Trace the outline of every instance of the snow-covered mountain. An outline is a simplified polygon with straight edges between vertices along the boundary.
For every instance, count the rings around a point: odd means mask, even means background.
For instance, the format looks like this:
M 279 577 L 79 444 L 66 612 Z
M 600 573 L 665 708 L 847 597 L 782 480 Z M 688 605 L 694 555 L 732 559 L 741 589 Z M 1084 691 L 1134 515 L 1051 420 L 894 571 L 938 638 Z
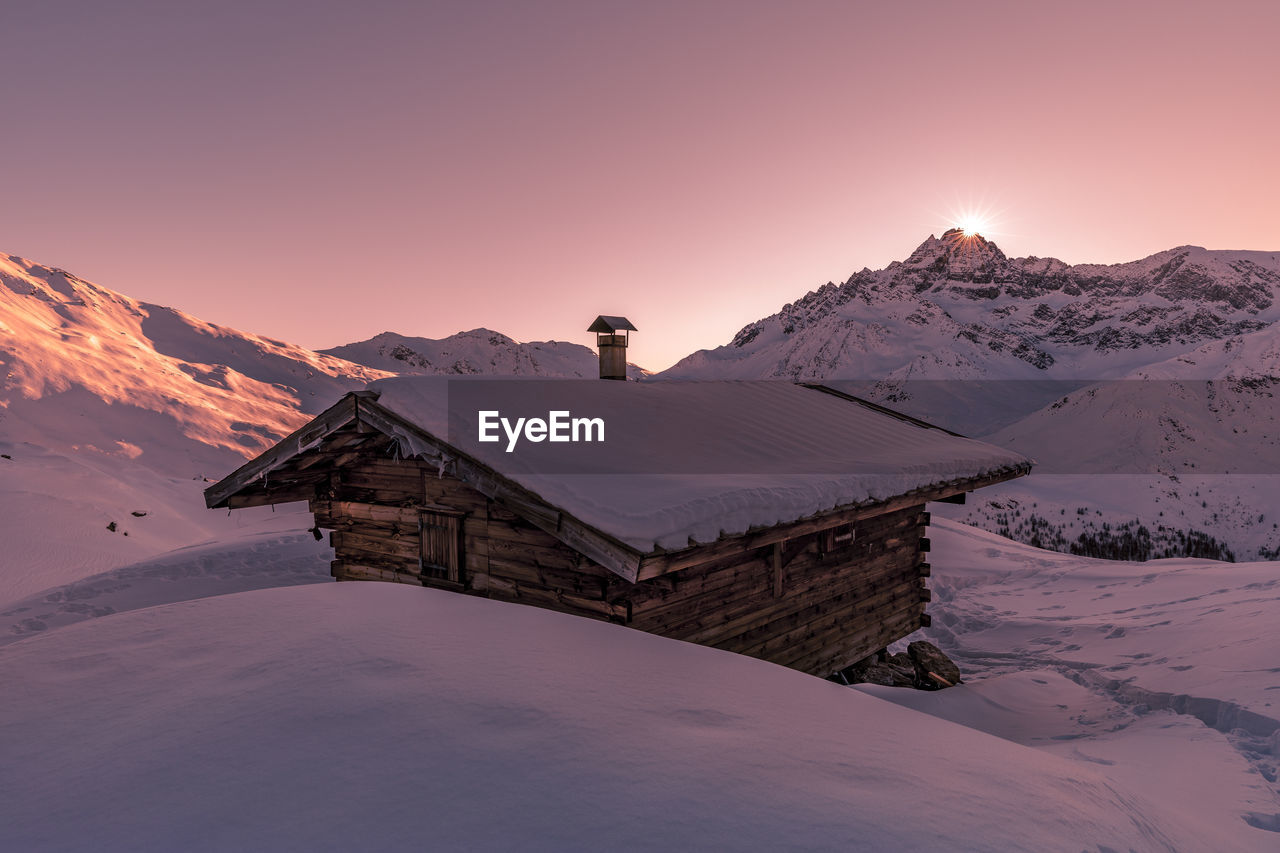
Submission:
M 400 374 L 466 375 L 484 374 L 537 377 L 594 378 L 598 376 L 599 360 L 595 351 L 583 345 L 559 341 L 519 342 L 501 333 L 482 328 L 458 333 L 442 339 L 408 337 L 391 332 L 384 332 L 368 340 L 328 349 L 324 353 L 377 369 Z M 644 377 L 648 372 L 631 363 L 627 373 L 632 380 Z
M 828 284 L 741 330 L 729 345 L 692 354 L 660 376 L 700 378 L 780 378 L 824 381 L 971 435 L 987 437 L 1029 453 L 1042 462 L 1041 470 L 1099 473 L 1123 471 L 1280 472 L 1280 318 L 1280 252 L 1214 251 L 1188 245 L 1125 264 L 1070 266 L 1056 259 L 1010 258 L 981 236 L 954 230 L 927 239 L 905 260 L 878 271 L 862 270 L 840 286 Z
M 744 327 L 728 345 L 694 353 L 660 375 L 673 378 L 901 379 L 1098 379 L 1122 376 L 1137 368 L 1175 357 L 1204 343 L 1258 331 L 1280 320 L 1280 252 L 1214 251 L 1186 245 L 1126 264 L 1072 266 L 1053 258 L 1008 258 L 992 241 L 956 229 L 924 241 L 908 258 L 877 271 L 862 270 L 840 285 L 830 283 L 783 307 L 778 313 Z
M 1280 495 L 1280 477 L 1225 478 L 1223 474 L 1280 475 L 1280 252 L 1214 251 L 1186 245 L 1125 264 L 1072 266 L 1054 259 L 1008 258 L 992 241 L 954 229 L 925 241 L 905 260 L 878 271 L 862 270 L 840 285 L 828 284 L 745 328 L 726 346 L 694 353 L 664 373 L 664 377 L 783 378 L 826 382 L 952 429 L 1018 450 L 1040 463 L 1032 478 L 985 491 L 977 507 L 939 510 L 1020 539 L 1090 553 L 1134 552 L 1118 529 L 1151 534 L 1138 552 L 1159 555 L 1166 548 L 1265 558 L 1280 554 L 1280 529 L 1264 518 Z M 1141 480 L 1097 480 L 1101 474 L 1141 475 Z
M 389 357 L 378 359 L 378 340 L 345 348 L 373 366 L 202 321 L 179 310 L 142 302 L 55 268 L 0 253 L 0 513 L 5 519 L 0 576 L 5 593 L 25 593 L 224 534 L 227 528 L 307 526 L 302 515 L 290 520 L 264 512 L 230 519 L 205 510 L 201 493 L 205 478 L 219 478 L 278 441 L 347 392 L 397 372 L 431 372 L 425 358 L 398 358 L 396 345 L 415 344 L 442 362 L 444 372 L 558 376 L 596 375 L 597 359 L 587 347 L 558 343 L 520 344 L 494 332 L 462 333 L 432 348 L 420 339 L 398 339 Z M 48 522 L 52 519 L 61 533 L 50 538 Z
M 479 329 L 436 340 L 388 334 L 322 352 L 204 322 L 179 310 L 141 302 L 63 271 L 0 253 L 0 441 L 31 443 L 56 452 L 87 452 L 134 459 L 166 472 L 206 467 L 212 473 L 267 448 L 348 391 L 397 373 L 485 374 L 554 377 L 591 377 L 598 374 L 598 357 L 586 346 L 556 341 L 519 343 L 500 333 Z
M 0 406 L 0 429 L 6 442 L 30 442 L 53 451 L 88 451 L 149 461 L 161 454 L 160 467 L 174 467 L 175 433 L 188 453 L 225 463 L 265 449 L 348 390 L 389 374 L 278 341 L 207 323 L 175 309 L 140 302 L 61 270 L 0 254 Z
M 141 302 L 61 270 L 0 254 L 0 511 L 5 519 L 0 578 L 4 595 L 33 591 L 258 523 L 277 528 L 292 522 L 268 513 L 240 521 L 203 510 L 204 477 L 219 477 L 291 432 L 347 390 L 361 387 L 385 373 L 274 340 L 207 323 L 173 309 Z
M 862 270 L 840 286 L 829 284 L 742 330 L 728 346 L 691 355 L 661 376 L 850 380 L 850 389 L 970 435 L 993 437 L 1042 461 L 1041 471 L 1093 472 L 1119 463 L 1137 470 L 1191 474 L 1280 468 L 1280 431 L 1274 403 L 1280 366 L 1280 254 L 1176 248 L 1130 264 L 1069 266 L 1053 259 L 1010 259 L 983 237 L 952 231 L 924 242 L 908 259 L 877 272 Z M 204 322 L 177 310 L 143 303 L 56 269 L 0 254 L 0 463 L 7 470 L 0 491 L 19 532 L 9 537 L 10 553 L 34 555 L 44 545 L 24 539 L 22 519 L 48 513 L 73 519 L 64 562 L 103 568 L 201 538 L 210 523 L 195 496 L 195 480 L 224 473 L 285 435 L 345 391 L 394 373 L 595 376 L 598 360 L 588 347 L 562 342 L 521 343 L 483 328 L 436 341 L 387 333 L 322 353 Z M 1163 500 L 1182 500 L 1178 512 L 1211 527 L 1227 516 L 1199 513 L 1213 504 L 1244 518 L 1218 484 L 1162 488 Z M 1148 405 L 1130 390 L 1141 383 L 1090 386 L 1099 379 L 1221 379 L 1209 393 L 1193 388 Z M 1280 531 L 1254 531 L 1231 542 L 1239 556 L 1267 556 L 1280 548 Z M 148 522 L 131 520 L 154 504 L 171 507 Z M 1158 523 L 1160 510 L 1151 501 L 1141 523 Z M 969 518 L 1000 530 L 996 509 L 988 518 Z M 177 488 L 182 500 L 153 500 Z M 1254 485 L 1235 494 L 1262 494 Z

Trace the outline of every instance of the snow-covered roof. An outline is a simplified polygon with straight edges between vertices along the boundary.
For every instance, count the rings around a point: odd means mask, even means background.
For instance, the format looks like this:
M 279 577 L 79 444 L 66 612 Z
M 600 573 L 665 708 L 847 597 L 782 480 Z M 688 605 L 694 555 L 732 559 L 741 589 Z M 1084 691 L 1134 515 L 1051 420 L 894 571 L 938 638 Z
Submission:
M 1031 461 L 1019 454 L 954 434 L 823 389 L 779 381 L 664 381 L 620 383 L 591 380 L 458 381 L 434 377 L 395 377 L 373 383 L 378 405 L 414 427 L 397 435 L 403 452 L 449 462 L 448 455 L 415 431 L 441 441 L 539 496 L 542 500 L 644 555 L 660 548 L 674 550 L 763 527 L 792 522 L 841 507 L 883 501 L 916 490 L 978 478 L 1025 473 Z M 510 418 L 558 410 L 604 420 L 604 443 L 519 443 L 508 452 L 509 440 L 479 443 L 480 412 L 489 410 Z

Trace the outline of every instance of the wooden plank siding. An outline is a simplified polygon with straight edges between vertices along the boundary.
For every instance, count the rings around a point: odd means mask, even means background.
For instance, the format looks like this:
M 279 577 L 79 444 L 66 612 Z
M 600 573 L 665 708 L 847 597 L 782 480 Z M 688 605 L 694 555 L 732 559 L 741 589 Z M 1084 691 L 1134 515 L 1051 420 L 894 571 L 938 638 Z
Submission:
M 331 482 L 325 495 L 310 500 L 318 527 L 329 529 L 335 553 L 332 574 L 340 580 L 381 580 L 433 587 L 537 606 L 625 624 L 639 630 L 742 653 L 825 677 L 920 627 L 928 591 L 923 584 L 928 571 L 920 549 L 928 516 L 922 504 L 903 506 L 853 522 L 853 540 L 835 545 L 830 529 L 849 520 L 839 517 L 825 527 L 809 523 L 790 538 L 763 537 L 735 550 L 715 548 L 708 558 L 637 583 L 628 582 L 454 477 L 438 475 L 434 466 L 419 461 L 363 457 L 348 463 Z M 422 517 L 446 514 L 459 519 L 461 572 L 442 578 L 423 563 Z

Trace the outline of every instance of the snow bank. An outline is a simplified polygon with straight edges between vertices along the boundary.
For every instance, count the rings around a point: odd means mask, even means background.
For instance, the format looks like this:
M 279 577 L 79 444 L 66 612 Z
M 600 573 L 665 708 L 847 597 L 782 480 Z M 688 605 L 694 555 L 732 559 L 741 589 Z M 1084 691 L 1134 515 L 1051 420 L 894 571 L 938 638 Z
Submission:
M 1138 691 L 1203 698 L 1207 711 L 1235 714 L 1221 722 L 1267 737 L 1280 726 L 1280 682 L 1274 626 L 1280 622 L 1280 563 L 1228 563 L 1194 559 L 1165 559 L 1139 562 L 1103 560 L 1039 550 L 949 520 L 934 518 L 930 534 L 934 544 L 932 627 L 924 632 L 961 660 L 962 670 L 979 673 L 1050 664 L 1086 674 L 1094 683 L 1125 685 L 1140 702 Z
M 1217 850 L 1275 850 L 1276 837 L 1262 828 L 1272 820 L 1278 806 L 1276 794 L 1228 736 L 1189 716 L 1165 712 L 1143 712 L 1104 693 L 1087 687 L 1053 669 L 1041 667 L 978 680 L 947 691 L 929 692 L 860 685 L 857 690 L 925 713 L 1102 769 L 1121 789 L 1142 791 L 1219 838 Z M 1179 849 L 1196 850 L 1190 839 L 1179 840 Z
M 334 553 L 325 542 L 315 540 L 310 533 L 262 533 L 247 536 L 243 530 L 233 542 L 180 548 L 154 558 L 77 579 L 0 605 L 0 647 L 39 632 L 53 630 L 82 621 L 168 603 L 250 590 L 313 583 L 331 582 L 330 565 Z M 8 596 L 0 595 L 0 603 Z
M 1233 837 L 1110 779 L 1106 767 L 1046 754 L 770 664 L 535 608 L 382 584 L 341 584 L 250 592 L 152 608 L 81 623 L 0 649 L 0 683 L 19 686 L 0 707 L 0 848 L 18 850 L 105 850 L 600 849 L 1063 850 L 1231 850 Z

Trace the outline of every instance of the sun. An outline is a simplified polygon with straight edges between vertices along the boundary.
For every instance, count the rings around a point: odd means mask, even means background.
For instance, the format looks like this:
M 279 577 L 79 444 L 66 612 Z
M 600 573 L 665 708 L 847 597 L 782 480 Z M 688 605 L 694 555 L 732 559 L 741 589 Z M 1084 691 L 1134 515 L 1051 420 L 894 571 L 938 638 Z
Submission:
M 955 225 L 961 229 L 965 237 L 970 237 L 978 235 L 983 232 L 990 232 L 991 222 L 980 214 L 974 213 L 966 213 L 958 217 Z
M 945 209 L 937 212 L 940 226 L 945 221 L 947 230 L 959 229 L 963 238 L 970 239 L 980 235 L 987 240 L 1002 235 L 1002 227 L 1006 219 L 1006 211 L 1000 209 L 985 198 L 974 198 L 963 199 L 957 198 Z

